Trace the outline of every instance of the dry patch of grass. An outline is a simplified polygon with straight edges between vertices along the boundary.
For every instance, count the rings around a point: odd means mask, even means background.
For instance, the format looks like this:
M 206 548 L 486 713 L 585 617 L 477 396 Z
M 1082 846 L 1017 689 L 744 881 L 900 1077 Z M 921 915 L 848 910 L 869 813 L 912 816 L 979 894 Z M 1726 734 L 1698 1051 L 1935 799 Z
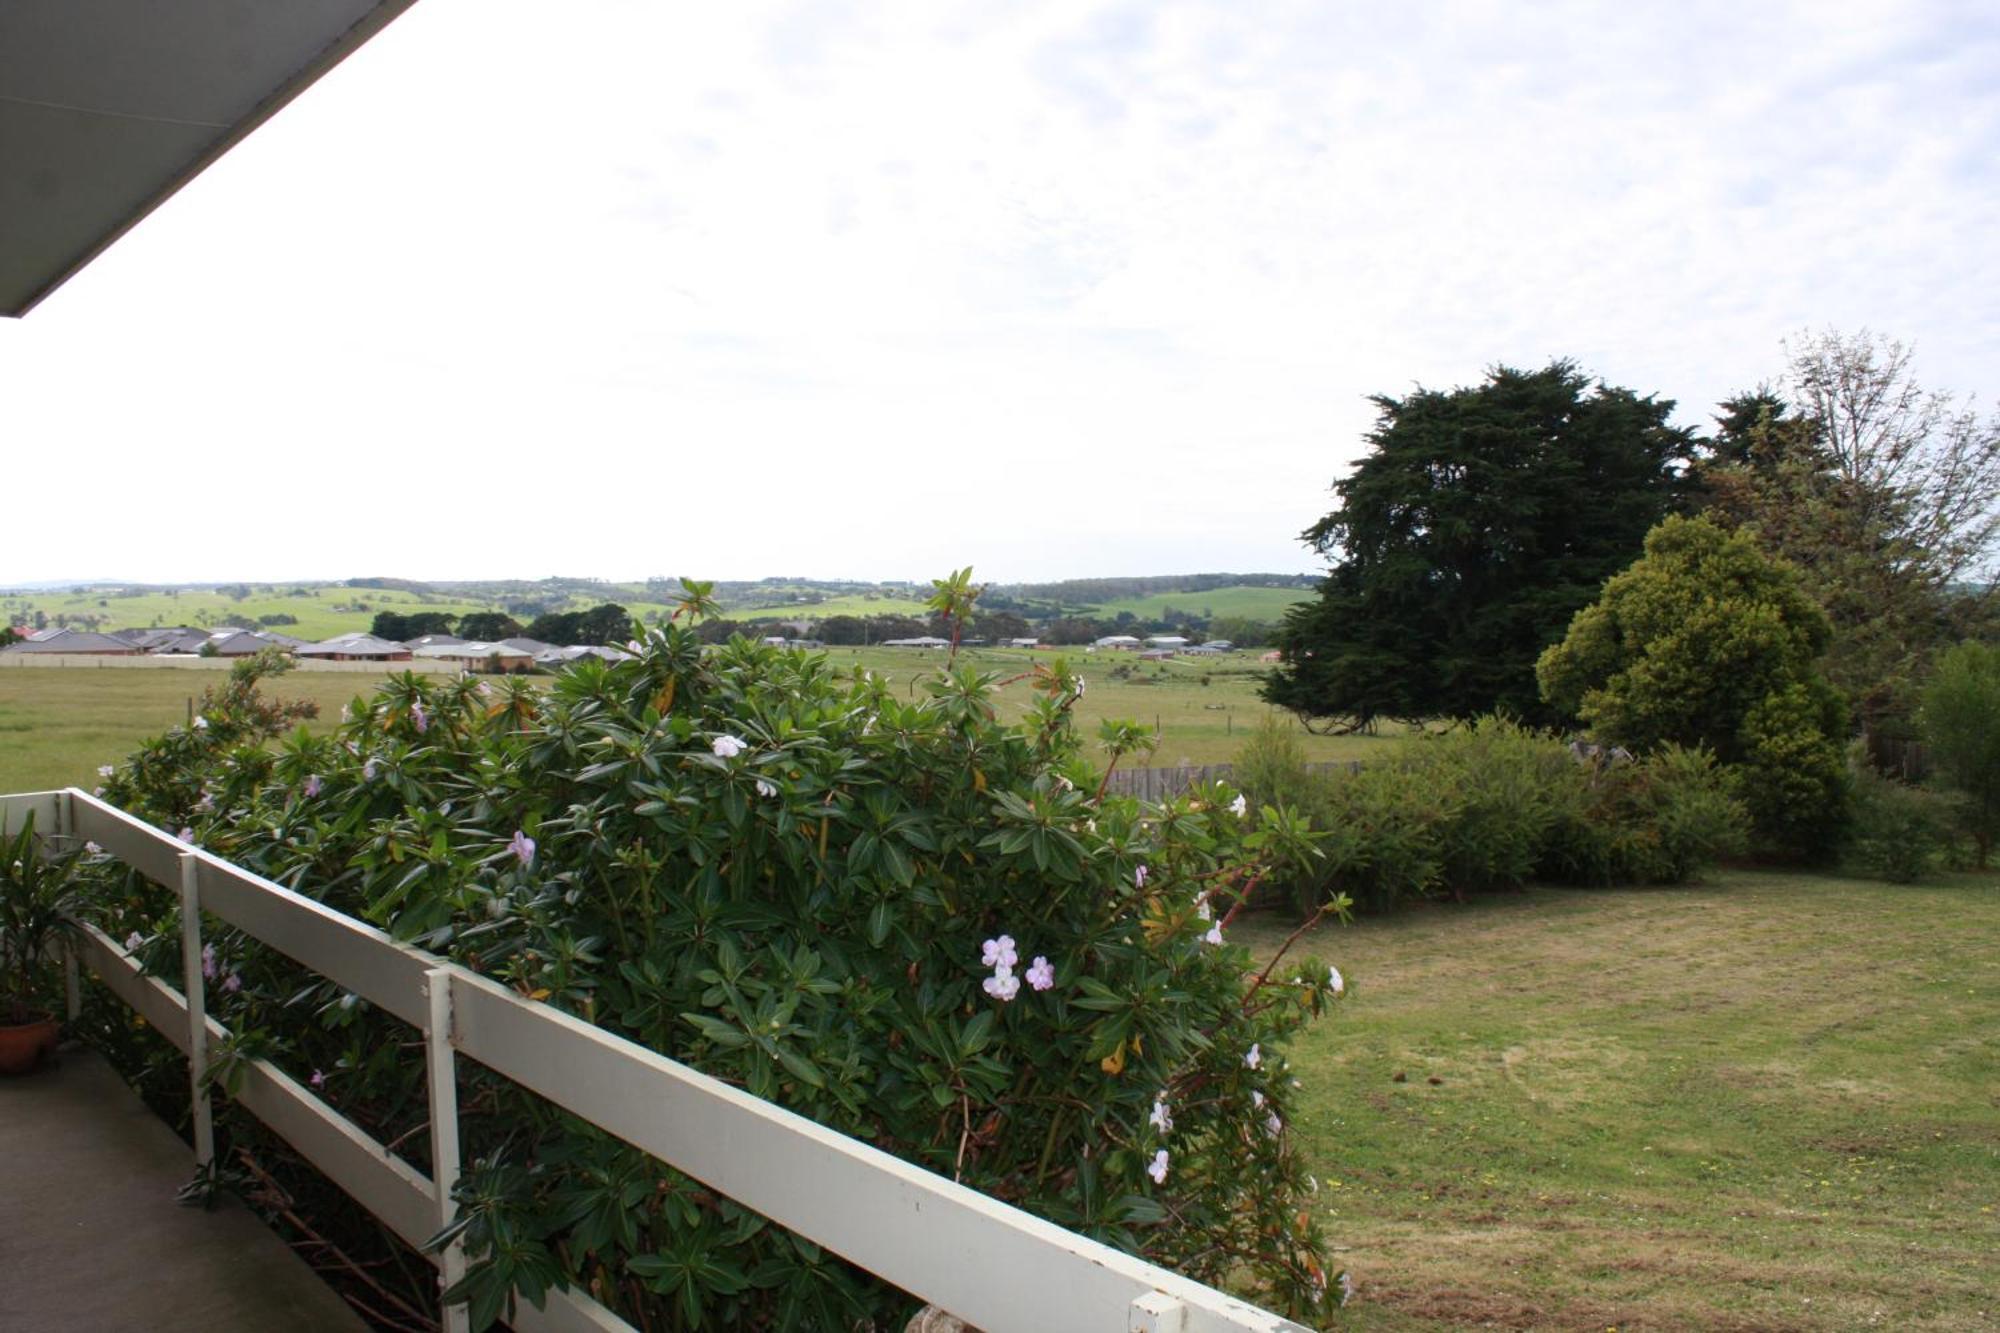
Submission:
M 1317 1201 L 1361 1289 L 1342 1326 L 1365 1329 L 1701 1329 L 2000 1328 L 2000 883 L 1991 874 L 1911 889 L 1830 877 L 1734 872 L 1690 889 L 1591 892 L 1543 890 L 1319 931 L 1304 947 L 1339 963 L 1352 981 L 1349 1001 L 1291 1052 L 1305 1095 L 1294 1130 L 1323 1177 Z M 1238 939 L 1270 948 L 1286 925 L 1267 919 L 1238 924 Z

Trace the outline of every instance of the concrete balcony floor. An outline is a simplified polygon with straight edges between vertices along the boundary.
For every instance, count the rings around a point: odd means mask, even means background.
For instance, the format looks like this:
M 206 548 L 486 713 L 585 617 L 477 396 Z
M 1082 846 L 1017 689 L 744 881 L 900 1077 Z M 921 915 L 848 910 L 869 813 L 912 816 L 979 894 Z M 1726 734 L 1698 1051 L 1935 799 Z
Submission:
M 56 1069 L 0 1081 L 0 1330 L 48 1331 L 144 1329 L 167 1333 L 270 1333 L 364 1333 L 365 1325 L 317 1275 L 252 1213 L 232 1200 L 210 1212 L 176 1203 L 175 1192 L 193 1176 L 193 1154 L 92 1051 L 69 1046 Z

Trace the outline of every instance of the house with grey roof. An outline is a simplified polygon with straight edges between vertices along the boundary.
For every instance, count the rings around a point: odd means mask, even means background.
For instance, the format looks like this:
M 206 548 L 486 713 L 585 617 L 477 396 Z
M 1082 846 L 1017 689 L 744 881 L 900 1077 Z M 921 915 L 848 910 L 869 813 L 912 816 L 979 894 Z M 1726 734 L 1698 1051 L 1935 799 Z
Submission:
M 369 633 L 357 631 L 340 635 L 318 643 L 305 644 L 295 650 L 298 657 L 340 661 L 412 661 L 412 650 L 402 644 L 381 639 Z
M 138 647 L 112 635 L 64 627 L 36 631 L 23 640 L 0 651 L 17 654 L 79 654 L 105 656 L 137 656 L 142 652 Z

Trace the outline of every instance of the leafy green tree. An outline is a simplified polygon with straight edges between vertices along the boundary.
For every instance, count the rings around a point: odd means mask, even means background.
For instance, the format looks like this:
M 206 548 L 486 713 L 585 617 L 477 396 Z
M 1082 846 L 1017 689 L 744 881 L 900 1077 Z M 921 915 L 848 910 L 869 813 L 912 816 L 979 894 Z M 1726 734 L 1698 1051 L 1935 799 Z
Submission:
M 622 606 L 607 603 L 582 612 L 549 613 L 539 616 L 527 627 L 525 636 L 560 646 L 622 644 L 632 637 L 633 627 L 629 613 Z
M 1579 718 L 1604 742 L 1643 751 L 1669 744 L 1705 748 L 1734 770 L 1763 850 L 1807 860 L 1831 854 L 1846 823 L 1848 792 L 1843 756 L 1846 716 L 1841 699 L 1816 665 L 1831 632 L 1826 618 L 1791 567 L 1762 553 L 1747 535 L 1726 531 L 1708 519 L 1672 516 L 1647 536 L 1644 557 L 1608 582 L 1599 601 L 1576 615 L 1563 641 L 1542 653 L 1535 670 L 1551 707 Z
M 504 612 L 488 612 L 469 613 L 459 621 L 457 633 L 468 640 L 483 642 L 496 641 L 521 635 L 523 631 L 522 624 Z
M 834 615 L 819 621 L 815 627 L 815 635 L 823 642 L 831 646 L 860 646 L 869 642 L 868 625 L 862 618 L 849 615 Z
M 1100 623 L 1092 619 L 1076 617 L 1064 617 L 1053 620 L 1047 628 L 1043 636 L 1048 643 L 1059 646 L 1089 645 L 1104 634 Z
M 1911 373 L 1909 348 L 1891 338 L 1829 331 L 1788 341 L 1789 366 L 1783 381 L 1724 402 L 1711 456 L 1699 470 L 1706 510 L 1723 522 L 1750 530 L 1764 550 L 1793 562 L 1832 624 L 1825 668 L 1872 738 L 1909 736 L 1917 686 L 1935 649 L 1972 632 L 1991 595 L 1967 596 L 1959 584 L 1990 561 L 2000 541 L 2000 420 L 1984 424 L 1949 396 L 1925 391 Z
M 1227 640 L 1239 648 L 1260 647 L 1270 642 L 1274 632 L 1272 624 L 1268 621 L 1240 616 L 1219 616 L 1210 621 L 1207 627 L 1207 633 L 1210 638 Z
M 1307 718 L 1330 719 L 1342 729 L 1366 727 L 1379 718 L 1466 718 L 1498 709 L 1529 721 L 1552 718 L 1535 688 L 1534 659 L 1597 594 L 1604 580 L 1638 556 L 1646 531 L 1680 503 L 1693 438 L 1666 423 L 1673 403 L 1590 382 L 1569 360 L 1532 373 L 1499 366 L 1477 387 L 1373 399 L 1382 413 L 1369 439 L 1374 450 L 1336 488 L 1341 505 L 1302 536 L 1333 563 L 1314 600 L 1291 609 L 1277 634 L 1285 661 L 1264 687 L 1266 698 Z
M 376 637 L 394 642 L 403 642 L 434 634 L 452 634 L 454 619 L 450 614 L 438 612 L 420 612 L 407 615 L 390 611 L 380 611 L 375 614 L 370 631 Z
M 1967 642 L 1940 655 L 1933 678 L 1923 692 L 1920 716 L 1921 733 L 1937 773 L 1964 797 L 1963 819 L 1975 842 L 1980 869 L 1987 868 L 1995 834 L 2000 831 L 2000 647 Z

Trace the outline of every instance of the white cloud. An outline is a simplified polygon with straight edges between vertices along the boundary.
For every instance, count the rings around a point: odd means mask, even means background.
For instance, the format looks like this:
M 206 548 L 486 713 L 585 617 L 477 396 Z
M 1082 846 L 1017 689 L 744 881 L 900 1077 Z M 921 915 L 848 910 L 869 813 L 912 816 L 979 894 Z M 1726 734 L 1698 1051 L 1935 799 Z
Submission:
M 1236 5 L 668 7 L 626 0 L 549 7 L 504 0 L 425 0 L 26 319 L 0 329 L 12 489 L 38 501 L 10 519 L 0 581 L 101 573 L 170 579 L 397 572 L 420 578 L 550 572 L 919 576 L 972 561 L 987 578 L 1311 566 L 1295 535 L 1328 507 L 1327 486 L 1372 420 L 1367 394 L 1472 381 L 1486 364 L 1570 356 L 1611 381 L 1682 400 L 1684 419 L 1777 369 L 1779 337 L 1805 324 L 1870 325 L 1916 340 L 1921 372 L 1935 385 L 1980 390 L 2000 347 L 1991 244 L 2000 57 L 1994 24 L 1968 9 L 1926 5 L 1601 7 Z M 465 543 L 467 517 L 518 525 L 520 543 Z M 89 509 L 102 538 L 79 550 L 63 505 Z

